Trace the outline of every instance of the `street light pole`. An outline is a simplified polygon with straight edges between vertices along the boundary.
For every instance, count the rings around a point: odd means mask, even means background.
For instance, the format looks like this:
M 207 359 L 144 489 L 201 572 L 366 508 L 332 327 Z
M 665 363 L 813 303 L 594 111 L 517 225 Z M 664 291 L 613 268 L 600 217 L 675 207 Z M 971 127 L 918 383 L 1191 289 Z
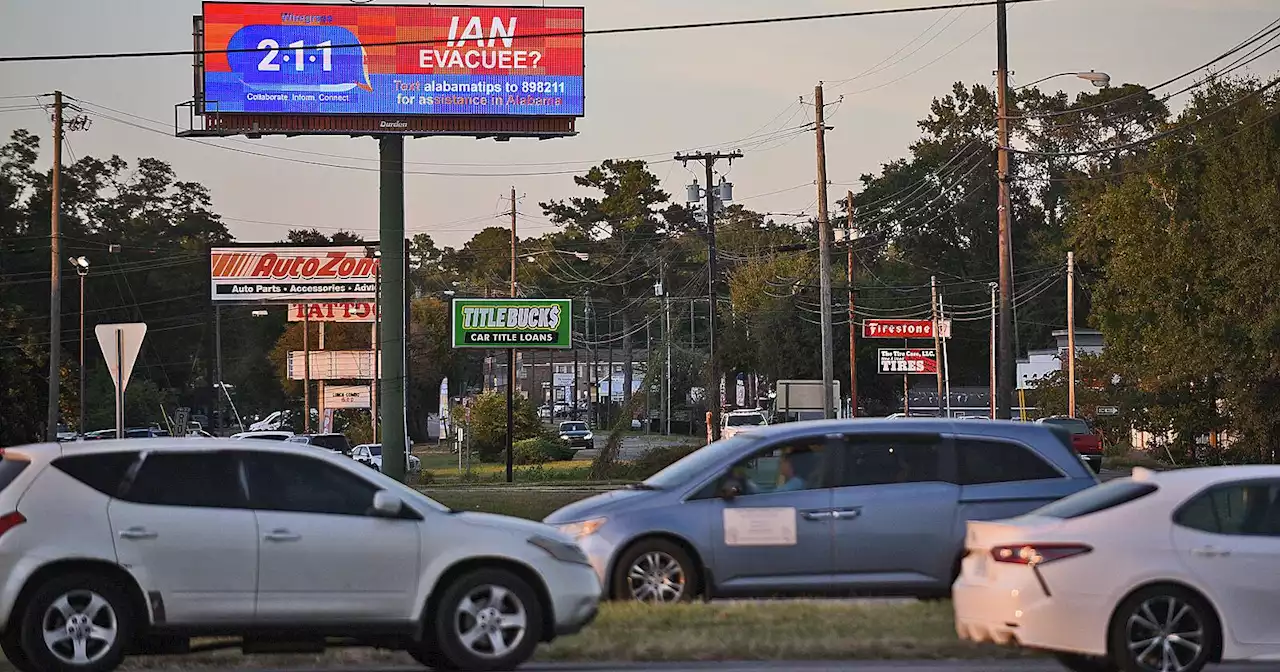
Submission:
M 84 256 L 69 259 L 77 271 L 80 281 L 79 312 L 79 380 L 78 403 L 79 408 L 78 417 L 77 432 L 82 435 L 85 433 L 86 401 L 85 341 L 85 291 L 89 262 Z

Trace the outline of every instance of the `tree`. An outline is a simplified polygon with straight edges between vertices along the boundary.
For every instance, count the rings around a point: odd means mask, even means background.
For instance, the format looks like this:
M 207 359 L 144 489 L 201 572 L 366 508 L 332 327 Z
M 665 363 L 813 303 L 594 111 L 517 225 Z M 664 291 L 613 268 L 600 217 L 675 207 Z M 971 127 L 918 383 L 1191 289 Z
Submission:
M 1280 439 L 1280 295 L 1275 279 L 1280 272 L 1280 247 L 1258 244 L 1280 235 L 1280 125 L 1274 120 L 1280 103 L 1275 93 L 1250 94 L 1259 87 L 1254 80 L 1218 80 L 1199 90 L 1162 139 L 1152 142 L 1146 156 L 1128 158 L 1119 163 L 1123 170 L 1096 197 L 1082 204 L 1069 226 L 1073 242 L 1100 271 L 1093 288 L 1096 319 L 1125 375 L 1137 380 L 1159 400 L 1170 396 L 1192 402 L 1187 412 L 1164 414 L 1183 447 L 1192 447 L 1196 437 L 1228 425 L 1238 445 L 1249 448 L 1253 459 L 1272 461 Z
M 470 435 L 471 448 L 478 453 L 482 461 L 495 462 L 505 459 L 506 439 L 506 396 L 495 392 L 487 392 L 476 397 L 471 412 L 471 419 L 466 428 Z M 542 432 L 542 426 L 531 403 L 520 395 L 515 395 L 513 405 L 514 441 L 539 437 Z

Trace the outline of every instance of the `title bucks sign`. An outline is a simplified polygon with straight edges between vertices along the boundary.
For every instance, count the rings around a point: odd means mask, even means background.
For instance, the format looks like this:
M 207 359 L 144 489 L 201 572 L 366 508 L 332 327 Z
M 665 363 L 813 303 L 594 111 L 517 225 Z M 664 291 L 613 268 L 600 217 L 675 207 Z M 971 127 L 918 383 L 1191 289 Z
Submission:
M 453 299 L 452 320 L 452 340 L 454 348 L 536 348 L 543 349 L 572 347 L 571 328 L 571 299 Z

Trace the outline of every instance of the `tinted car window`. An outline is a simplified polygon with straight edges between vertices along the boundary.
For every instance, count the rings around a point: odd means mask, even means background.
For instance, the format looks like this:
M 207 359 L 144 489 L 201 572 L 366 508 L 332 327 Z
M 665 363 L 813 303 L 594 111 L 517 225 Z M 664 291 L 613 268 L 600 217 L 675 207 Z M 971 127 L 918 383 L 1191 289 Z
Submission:
M 576 423 L 563 423 L 559 426 L 562 432 L 573 432 L 586 431 L 587 427 L 585 423 L 578 422 Z
M 1006 442 L 966 438 L 955 440 L 958 463 L 960 484 L 968 485 L 1063 478 L 1063 474 L 1030 449 L 1017 444 Z
M 112 497 L 117 497 L 128 469 L 137 461 L 138 452 L 115 452 L 66 456 L 53 461 L 53 466 L 80 482 L 99 492 Z
M 155 505 L 220 508 L 244 508 L 245 500 L 237 463 L 233 455 L 227 452 L 200 452 L 196 453 L 152 453 L 145 456 L 137 473 L 121 498 L 132 502 Z
M 272 453 L 255 453 L 245 456 L 252 507 L 256 509 L 305 513 L 366 516 L 372 505 L 373 497 L 378 488 L 364 480 L 342 469 L 318 459 L 299 455 Z
M 344 435 L 321 435 L 312 437 L 312 444 L 329 450 L 343 452 L 349 452 L 351 447 L 349 442 Z
M 940 480 L 940 455 L 941 437 L 934 435 L 903 435 L 899 436 L 846 437 L 844 459 L 837 486 L 856 486 L 935 481 Z
M 1280 483 L 1262 482 L 1235 484 L 1217 487 L 1198 495 L 1182 507 L 1175 515 L 1175 523 L 1185 527 L 1218 534 L 1249 536 L 1280 536 Z
M 1137 482 L 1129 480 L 1117 480 L 1086 489 L 1035 510 L 1031 515 L 1036 515 L 1068 519 L 1075 518 L 1107 510 L 1139 499 L 1155 492 L 1159 489 L 1155 484 Z
M 0 455 L 0 492 L 13 482 L 17 477 L 29 464 L 27 460 L 5 459 L 2 452 Z
M 1043 420 L 1043 424 L 1053 425 L 1061 427 L 1068 430 L 1073 434 L 1088 434 L 1092 433 L 1088 423 L 1083 420 L 1076 418 L 1050 418 Z

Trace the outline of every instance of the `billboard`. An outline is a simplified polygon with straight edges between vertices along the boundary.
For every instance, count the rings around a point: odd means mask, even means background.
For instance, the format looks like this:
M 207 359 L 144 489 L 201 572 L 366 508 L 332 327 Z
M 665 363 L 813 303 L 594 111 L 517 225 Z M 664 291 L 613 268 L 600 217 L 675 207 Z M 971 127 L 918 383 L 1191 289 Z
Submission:
M 288 304 L 288 322 L 305 322 L 370 323 L 374 323 L 375 304 L 371 302 L 328 302 L 322 303 Z
M 285 246 L 247 246 L 210 249 L 211 297 L 215 303 L 297 303 L 309 301 L 358 300 L 373 300 L 380 259 L 368 257 L 366 246 L 315 246 L 307 247 Z
M 372 394 L 370 385 L 329 385 L 324 390 L 324 409 L 371 409 Z
M 867 319 L 862 324 L 862 338 L 924 339 L 930 339 L 934 338 L 933 321 L 928 319 Z M 940 320 L 939 337 L 944 338 L 951 338 L 951 320 Z
M 203 9 L 204 60 L 202 86 L 206 113 L 345 115 L 582 116 L 584 111 L 583 8 L 411 5 L 355 5 L 204 2 Z
M 323 351 L 313 350 L 311 351 L 290 351 L 286 362 L 287 374 L 290 380 L 304 380 L 309 375 L 310 380 L 374 380 L 374 350 L 329 350 Z M 309 354 L 310 368 L 307 372 L 307 361 L 304 357 Z
M 893 374 L 897 375 L 918 374 L 926 374 L 937 375 L 938 367 L 936 351 L 931 348 L 925 349 L 882 348 L 878 350 L 878 370 L 880 374 Z
M 493 299 L 455 298 L 452 303 L 452 344 L 454 348 L 519 348 L 564 349 L 572 347 L 571 315 L 571 299 Z

